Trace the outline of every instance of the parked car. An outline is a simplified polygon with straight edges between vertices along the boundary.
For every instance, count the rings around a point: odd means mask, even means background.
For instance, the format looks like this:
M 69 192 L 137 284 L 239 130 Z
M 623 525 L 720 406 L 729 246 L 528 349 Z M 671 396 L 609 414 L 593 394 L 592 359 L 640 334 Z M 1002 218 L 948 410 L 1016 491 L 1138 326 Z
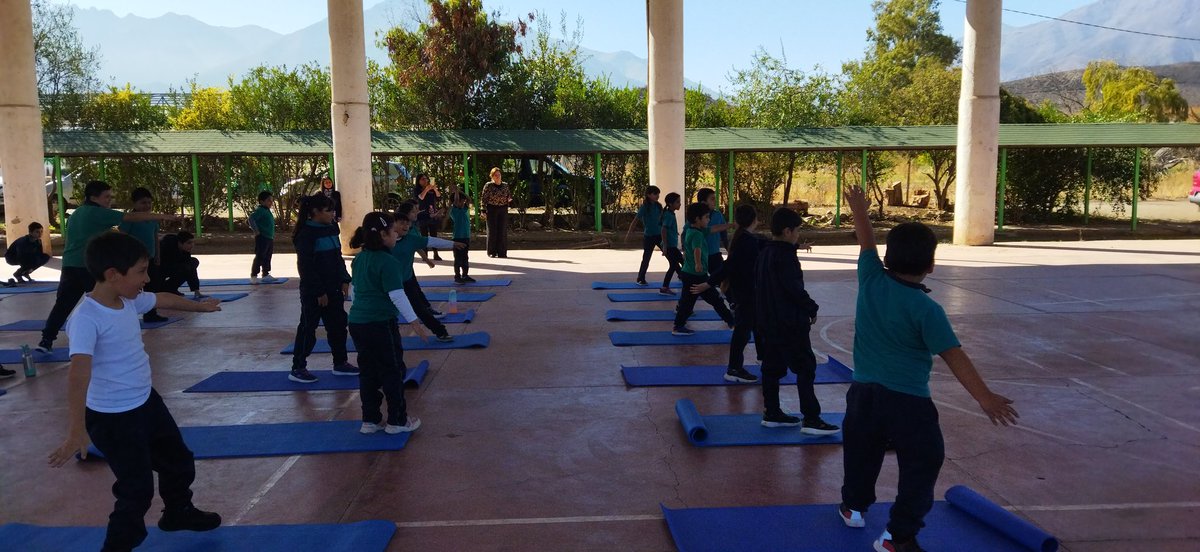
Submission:
M 573 186 L 580 186 L 590 190 L 594 185 L 594 177 L 574 174 L 566 167 L 550 156 L 540 156 L 536 157 L 523 157 L 519 159 L 519 168 L 516 180 L 530 182 L 530 206 L 537 207 L 546 205 L 545 192 L 552 182 L 556 208 L 571 207 L 570 192 Z M 611 188 L 609 182 L 601 180 L 601 186 L 605 197 L 609 197 Z M 589 203 L 588 212 L 591 208 L 592 199 Z M 589 198 L 594 196 L 590 193 Z
M 56 184 L 54 178 L 53 165 L 45 162 L 44 169 L 45 192 L 47 197 L 48 207 L 50 213 L 57 213 L 57 205 Z M 79 176 L 82 169 L 76 169 L 76 170 L 62 176 L 62 183 L 64 195 L 66 199 L 66 209 L 73 210 L 76 206 L 70 202 L 73 195 L 73 183 Z M 4 198 L 3 193 L 5 180 L 4 182 L 3 166 L 0 166 L 0 217 L 4 212 Z

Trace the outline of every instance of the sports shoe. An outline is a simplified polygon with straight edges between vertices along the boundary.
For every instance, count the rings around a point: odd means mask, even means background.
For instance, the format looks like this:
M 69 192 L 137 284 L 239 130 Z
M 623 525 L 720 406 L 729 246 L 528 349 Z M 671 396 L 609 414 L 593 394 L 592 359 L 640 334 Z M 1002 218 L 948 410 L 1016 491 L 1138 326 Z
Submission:
M 885 530 L 874 543 L 874 549 L 878 552 L 924 552 L 915 538 L 902 542 L 894 541 L 889 531 Z
M 647 286 L 649 285 L 646 280 L 636 280 L 635 283 L 639 286 Z
M 204 294 L 198 291 L 194 291 L 192 296 L 193 300 L 197 300 L 197 301 L 209 298 L 210 296 Z
M 420 419 L 409 414 L 404 425 L 397 425 L 387 424 L 384 430 L 386 434 L 395 434 L 412 432 L 419 428 L 421 424 Z
M 835 425 L 829 424 L 819 419 L 810 421 L 806 419 L 802 424 L 801 432 L 805 434 L 822 436 L 835 434 L 840 431 L 840 427 Z
M 436 320 L 437 319 L 442 319 L 446 317 L 445 313 L 436 309 L 431 308 L 430 311 Z
M 862 512 L 850 509 L 843 504 L 839 504 L 839 511 L 840 517 L 846 526 L 854 528 L 860 528 L 865 527 L 865 519 Z
M 384 428 L 378 424 L 367 422 L 363 422 L 361 426 L 359 431 L 361 434 L 368 435 L 373 434 Z
M 301 369 L 297 370 L 292 370 L 287 378 L 294 382 L 308 384 L 314 383 L 318 381 L 318 378 L 310 373 L 307 369 Z
M 215 529 L 221 525 L 222 520 L 219 514 L 200 510 L 191 505 L 183 509 L 174 511 L 164 510 L 162 516 L 158 522 L 159 529 L 167 532 L 184 530 L 193 531 L 207 531 Z
M 18 281 L 14 278 L 10 278 L 5 282 L 2 284 L 6 287 L 14 287 L 17 285 Z
M 15 371 L 3 367 L 3 365 L 0 365 L 0 379 L 6 379 L 14 377 L 16 373 Z
M 664 287 L 659 289 L 658 293 L 661 295 L 668 296 L 673 296 L 677 294 L 674 291 L 667 287 Z
M 469 283 L 475 283 L 477 280 L 468 276 L 463 276 L 463 278 L 464 282 Z
M 463 278 L 459 277 L 455 277 L 453 281 L 457 285 L 463 285 L 467 283 Z
M 759 381 L 759 378 L 742 367 L 739 367 L 733 370 L 729 370 L 725 373 L 724 378 L 726 381 L 738 383 L 755 383 Z
M 169 320 L 169 318 L 153 313 L 147 313 L 143 315 L 143 322 L 148 323 L 158 323 L 165 322 Z
M 439 342 L 447 343 L 455 340 L 454 336 L 447 334 L 435 336 L 435 339 Z
M 39 342 L 34 350 L 41 353 L 48 353 L 52 351 L 53 347 L 53 341 L 43 338 Z
M 265 284 L 270 284 L 275 283 L 279 281 L 279 279 L 268 274 L 264 274 L 261 281 Z
M 793 427 L 801 425 L 801 419 L 781 411 L 764 413 L 761 423 L 763 427 L 773 428 L 780 427 Z
M 256 276 L 251 276 L 250 279 L 250 284 L 253 285 L 258 285 L 260 282 L 258 277 Z
M 348 362 L 344 362 L 333 367 L 332 374 L 339 376 L 358 376 L 360 373 L 360 369 L 356 366 Z
M 23 273 L 25 274 L 18 275 L 17 278 L 20 282 L 22 280 L 26 283 L 30 283 L 34 282 L 34 280 L 30 275 L 29 273 Z
M 673 328 L 671 333 L 675 336 L 690 336 L 695 334 L 695 331 L 691 329 L 686 326 L 680 326 Z

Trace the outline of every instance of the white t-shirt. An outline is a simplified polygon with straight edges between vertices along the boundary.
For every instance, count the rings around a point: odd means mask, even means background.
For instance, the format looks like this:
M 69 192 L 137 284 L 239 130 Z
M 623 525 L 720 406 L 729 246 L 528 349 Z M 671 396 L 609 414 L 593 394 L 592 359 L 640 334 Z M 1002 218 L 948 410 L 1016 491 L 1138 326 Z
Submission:
M 88 408 L 98 412 L 113 413 L 129 411 L 144 404 L 150 395 L 152 382 L 149 358 L 145 351 L 141 335 L 139 316 L 155 307 L 157 297 L 152 293 L 142 292 L 133 300 L 122 298 L 123 308 L 117 310 L 100 304 L 87 294 L 71 314 L 66 324 L 66 330 L 69 340 L 70 355 L 88 355 L 92 357 L 92 371 L 86 402 Z

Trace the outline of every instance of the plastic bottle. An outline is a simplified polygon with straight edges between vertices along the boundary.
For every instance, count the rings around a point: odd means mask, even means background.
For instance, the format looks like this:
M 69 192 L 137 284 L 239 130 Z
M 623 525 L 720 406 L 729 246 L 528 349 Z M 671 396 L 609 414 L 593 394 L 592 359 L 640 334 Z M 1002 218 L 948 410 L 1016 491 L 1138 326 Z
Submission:
M 30 347 L 26 344 L 21 346 L 21 355 L 24 372 L 25 377 L 36 377 L 37 375 L 36 365 L 34 361 Z
M 458 313 L 458 307 L 457 290 L 449 290 L 449 299 L 448 312 L 454 314 Z

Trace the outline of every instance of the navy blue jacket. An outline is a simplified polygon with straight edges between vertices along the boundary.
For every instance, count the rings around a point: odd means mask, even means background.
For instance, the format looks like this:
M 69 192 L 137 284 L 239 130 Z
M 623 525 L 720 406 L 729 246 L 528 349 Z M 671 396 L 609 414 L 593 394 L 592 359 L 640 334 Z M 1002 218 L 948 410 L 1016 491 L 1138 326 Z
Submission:
M 336 295 L 341 293 L 342 285 L 351 281 L 351 277 L 342 258 L 338 226 L 331 224 L 322 224 L 307 220 L 293 238 L 297 259 L 297 265 L 300 278 L 300 292 L 302 297 L 317 297 L 321 295 Z
M 810 319 L 817 315 L 819 307 L 806 291 L 796 245 L 776 240 L 769 240 L 758 255 L 755 274 L 756 319 L 755 328 L 756 342 L 760 344 L 781 344 L 793 340 L 799 332 L 807 333 L 810 329 Z

